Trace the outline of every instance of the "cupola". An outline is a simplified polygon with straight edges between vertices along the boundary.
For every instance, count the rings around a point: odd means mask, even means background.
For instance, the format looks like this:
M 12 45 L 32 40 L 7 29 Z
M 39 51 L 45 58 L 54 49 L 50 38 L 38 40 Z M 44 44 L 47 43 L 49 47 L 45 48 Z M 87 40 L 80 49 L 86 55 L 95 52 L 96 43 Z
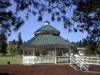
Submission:
M 50 22 L 49 21 L 45 21 L 44 24 L 45 25 L 49 25 Z

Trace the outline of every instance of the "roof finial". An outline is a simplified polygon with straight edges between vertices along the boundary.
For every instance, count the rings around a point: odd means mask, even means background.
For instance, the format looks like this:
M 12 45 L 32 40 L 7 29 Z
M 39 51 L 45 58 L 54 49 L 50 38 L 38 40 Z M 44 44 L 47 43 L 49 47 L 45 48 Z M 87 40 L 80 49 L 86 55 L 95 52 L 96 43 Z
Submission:
M 46 23 L 43 25 L 49 25 L 50 22 L 48 20 L 44 22 Z

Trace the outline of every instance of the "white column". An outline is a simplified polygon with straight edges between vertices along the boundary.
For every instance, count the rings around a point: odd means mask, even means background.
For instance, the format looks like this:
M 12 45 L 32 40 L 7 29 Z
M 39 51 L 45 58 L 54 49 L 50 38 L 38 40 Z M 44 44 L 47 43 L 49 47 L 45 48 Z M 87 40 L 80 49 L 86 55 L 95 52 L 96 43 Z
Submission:
M 71 46 L 68 51 L 68 56 L 71 56 Z
M 24 54 L 24 49 L 23 52 L 23 63 L 25 63 Z
M 69 62 L 70 64 L 71 62 L 71 46 L 68 51 L 68 56 L 70 57 Z
M 57 64 L 56 59 L 56 45 L 55 48 L 55 64 Z
M 33 47 L 33 64 L 35 64 L 35 49 Z

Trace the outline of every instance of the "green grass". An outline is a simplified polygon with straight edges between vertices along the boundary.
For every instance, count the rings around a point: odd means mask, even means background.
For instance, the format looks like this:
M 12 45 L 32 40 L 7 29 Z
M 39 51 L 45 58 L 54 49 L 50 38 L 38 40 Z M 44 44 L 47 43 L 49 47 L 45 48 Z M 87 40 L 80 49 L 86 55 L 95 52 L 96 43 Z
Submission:
M 21 63 L 22 59 L 21 56 L 7 56 L 9 57 L 5 56 L 4 57 L 0 57 L 0 65 L 7 65 L 7 61 L 10 61 L 10 64 L 23 64 Z
M 12 55 L 10 54 L 5 54 L 8 55 Z M 0 53 L 0 55 L 4 55 L 2 54 Z
M 93 63 L 97 63 L 97 61 L 88 61 L 86 62 Z M 98 64 L 100 64 L 100 61 L 98 61 Z

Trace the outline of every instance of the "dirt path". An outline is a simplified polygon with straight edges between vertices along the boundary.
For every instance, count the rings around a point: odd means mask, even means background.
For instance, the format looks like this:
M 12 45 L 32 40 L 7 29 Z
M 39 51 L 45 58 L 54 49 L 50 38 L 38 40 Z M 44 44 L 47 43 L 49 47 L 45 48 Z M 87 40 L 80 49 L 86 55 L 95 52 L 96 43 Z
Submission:
M 73 68 L 68 65 L 33 65 L 29 66 L 21 65 L 7 65 L 9 66 L 5 65 L 0 65 L 0 75 L 100 75 L 100 74 L 85 73 L 74 70 Z M 91 66 L 91 70 L 93 67 L 94 66 Z M 99 69 L 100 69 L 100 65 L 98 68 Z M 97 67 L 95 68 L 97 69 Z
M 90 65 L 90 69 L 91 71 L 95 71 L 100 72 L 100 64 L 99 66 L 97 65 Z

